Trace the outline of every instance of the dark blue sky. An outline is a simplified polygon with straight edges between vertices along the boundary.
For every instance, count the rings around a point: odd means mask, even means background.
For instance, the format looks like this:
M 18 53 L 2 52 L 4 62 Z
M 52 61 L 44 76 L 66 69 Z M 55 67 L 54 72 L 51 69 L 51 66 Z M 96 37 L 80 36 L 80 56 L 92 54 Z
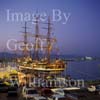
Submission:
M 0 51 L 2 51 L 6 46 L 6 41 L 11 38 L 13 38 L 20 39 L 21 35 L 20 31 L 22 30 L 21 28 L 24 23 L 20 22 L 10 22 L 12 21 L 7 22 L 7 15 L 6 10 L 9 9 L 13 12 L 22 12 L 22 13 L 26 12 L 35 13 L 38 9 L 38 12 L 45 12 L 52 17 L 52 10 L 55 9 L 59 9 L 63 13 L 63 12 L 67 14 L 69 13 L 71 14 L 66 24 L 62 24 L 62 23 L 64 20 L 63 15 L 62 16 L 62 20 L 58 22 L 54 22 L 53 28 L 54 27 L 53 31 L 58 40 L 58 45 L 60 49 L 61 54 L 76 55 L 98 56 L 100 56 L 100 0 L 0 0 Z

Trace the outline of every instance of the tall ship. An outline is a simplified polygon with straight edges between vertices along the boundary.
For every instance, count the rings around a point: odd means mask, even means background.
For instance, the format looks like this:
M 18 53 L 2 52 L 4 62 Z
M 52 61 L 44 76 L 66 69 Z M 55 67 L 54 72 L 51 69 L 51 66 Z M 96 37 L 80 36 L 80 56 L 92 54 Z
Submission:
M 25 21 L 25 26 L 24 28 L 25 30 L 23 34 L 24 38 L 24 40 L 20 42 L 23 42 L 23 55 L 25 55 L 21 58 L 18 58 L 17 61 L 19 65 L 19 69 L 20 71 L 29 73 L 32 72 L 34 74 L 40 73 L 41 74 L 46 73 L 44 74 L 52 75 L 59 74 L 64 71 L 67 66 L 66 62 L 58 57 L 58 56 L 54 58 L 50 57 L 52 56 L 52 52 L 55 48 L 56 51 L 58 49 L 54 47 L 54 45 L 57 41 L 56 38 L 53 37 L 51 32 L 52 26 L 51 28 L 52 24 L 49 16 L 48 18 L 48 22 L 43 24 L 46 24 L 47 27 L 43 29 L 46 29 L 47 30 L 46 34 L 41 34 L 39 30 L 40 30 L 39 27 L 39 16 L 36 16 L 36 20 L 34 21 L 35 29 L 35 34 L 31 34 L 27 32 L 27 24 Z M 31 37 L 33 41 L 32 45 L 28 44 L 28 37 Z M 33 52 L 30 57 L 29 47 L 30 49 L 33 45 L 33 50 L 30 52 Z

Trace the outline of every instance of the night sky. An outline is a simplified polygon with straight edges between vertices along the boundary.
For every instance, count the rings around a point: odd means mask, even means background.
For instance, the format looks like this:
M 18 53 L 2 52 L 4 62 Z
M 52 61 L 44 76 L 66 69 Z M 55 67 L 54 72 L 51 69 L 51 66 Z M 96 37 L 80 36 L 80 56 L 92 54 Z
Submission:
M 22 31 L 21 27 L 24 25 L 24 22 L 17 21 L 11 22 L 13 21 L 7 21 L 7 9 L 8 9 L 12 12 L 17 12 L 26 13 L 24 12 L 34 13 L 38 10 L 39 13 L 45 12 L 49 15 L 51 16 L 51 21 L 53 16 L 52 10 L 57 9 L 61 11 L 61 20 L 57 22 L 58 21 L 53 22 L 53 32 L 58 40 L 58 46 L 60 49 L 60 54 L 75 55 L 82 56 L 80 55 L 91 56 L 99 56 L 100 58 L 100 0 L 0 0 L 0 51 L 3 51 L 5 47 L 6 49 L 6 44 L 7 40 L 12 38 L 14 39 L 18 39 L 20 40 L 21 35 L 20 31 Z M 68 19 L 66 24 L 63 24 L 64 20 L 65 20 L 63 14 L 64 12 L 66 15 L 70 14 L 69 19 Z

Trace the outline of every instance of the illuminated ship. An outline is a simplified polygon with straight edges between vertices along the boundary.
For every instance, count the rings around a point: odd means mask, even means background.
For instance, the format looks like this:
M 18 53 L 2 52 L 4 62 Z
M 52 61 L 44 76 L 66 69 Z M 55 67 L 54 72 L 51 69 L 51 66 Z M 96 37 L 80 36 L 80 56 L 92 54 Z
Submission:
M 27 27 L 25 22 L 25 26 L 24 29 L 25 27 L 24 37 L 24 41 L 21 41 L 24 43 L 23 50 L 24 55 L 27 55 L 27 56 L 22 57 L 24 58 L 20 58 L 18 59 L 19 67 L 20 71 L 36 73 L 43 73 L 54 74 L 58 74 L 65 70 L 66 66 L 66 64 L 62 59 L 58 58 L 52 59 L 51 56 L 52 51 L 54 48 L 53 49 L 54 43 L 58 42 L 57 41 L 56 38 L 52 38 L 51 35 L 51 25 L 52 25 L 50 20 L 50 16 L 48 19 L 48 22 L 44 24 L 46 24 L 49 26 L 46 28 L 44 28 L 48 30 L 46 35 L 40 34 L 39 31 L 39 16 L 36 16 L 36 21 L 34 21 L 35 23 L 35 34 L 31 34 L 31 38 L 32 36 L 34 39 L 34 56 L 33 54 L 34 58 L 32 60 L 32 58 L 28 56 L 28 51 L 29 52 L 27 48 L 27 46 L 30 46 L 26 44 L 28 44 L 28 37 L 30 34 L 28 34 L 27 30 L 26 32 Z M 41 50 L 46 53 L 43 54 L 44 57 L 39 57 L 39 53 Z M 43 44 L 42 43 L 42 48 L 41 45 L 41 40 L 45 40 Z

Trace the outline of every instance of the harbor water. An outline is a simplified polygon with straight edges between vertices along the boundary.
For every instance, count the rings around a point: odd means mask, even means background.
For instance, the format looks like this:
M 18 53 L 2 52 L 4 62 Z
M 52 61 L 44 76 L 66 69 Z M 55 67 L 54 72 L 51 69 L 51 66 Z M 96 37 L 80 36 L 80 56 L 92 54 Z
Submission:
M 100 62 L 98 61 L 81 61 L 79 62 L 70 62 L 68 63 L 68 67 L 66 71 L 66 73 L 70 75 L 72 77 L 76 79 L 92 80 L 100 80 Z

